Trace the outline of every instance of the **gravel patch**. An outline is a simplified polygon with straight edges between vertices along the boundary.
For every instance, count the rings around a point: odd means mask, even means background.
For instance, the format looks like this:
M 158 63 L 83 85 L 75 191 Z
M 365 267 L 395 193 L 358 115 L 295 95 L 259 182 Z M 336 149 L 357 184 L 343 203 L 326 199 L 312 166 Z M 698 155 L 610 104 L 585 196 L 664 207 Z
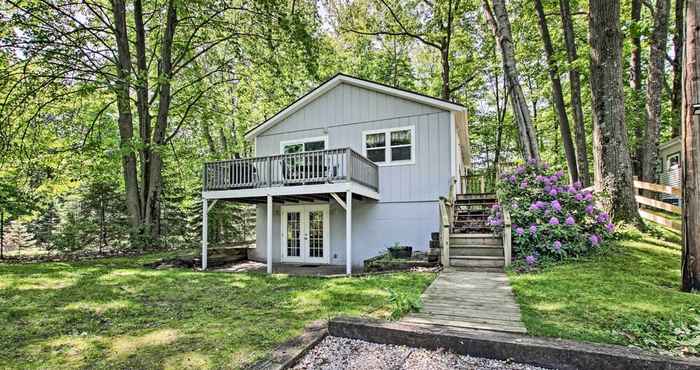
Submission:
M 546 370 L 539 367 L 524 364 L 460 355 L 444 351 L 434 351 L 404 346 L 378 344 L 352 339 L 328 336 L 301 359 L 293 369 L 314 369 L 341 370 L 368 369 L 443 370 L 455 369 L 474 370 Z

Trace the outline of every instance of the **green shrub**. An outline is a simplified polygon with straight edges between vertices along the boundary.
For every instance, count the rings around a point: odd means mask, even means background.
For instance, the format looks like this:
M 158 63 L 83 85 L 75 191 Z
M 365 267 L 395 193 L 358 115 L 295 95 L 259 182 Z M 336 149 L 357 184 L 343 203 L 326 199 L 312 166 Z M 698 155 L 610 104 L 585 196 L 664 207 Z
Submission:
M 496 232 L 502 232 L 503 226 L 502 206 L 511 214 L 513 255 L 517 266 L 533 267 L 543 262 L 557 261 L 570 257 L 585 255 L 599 249 L 614 231 L 614 227 L 608 215 L 596 207 L 595 198 L 591 191 L 581 189 L 581 184 L 568 185 L 563 182 L 564 172 L 551 170 L 547 164 L 529 164 L 516 167 L 513 172 L 502 174 L 497 189 L 499 199 L 504 203 L 495 205 L 489 218 L 489 222 Z

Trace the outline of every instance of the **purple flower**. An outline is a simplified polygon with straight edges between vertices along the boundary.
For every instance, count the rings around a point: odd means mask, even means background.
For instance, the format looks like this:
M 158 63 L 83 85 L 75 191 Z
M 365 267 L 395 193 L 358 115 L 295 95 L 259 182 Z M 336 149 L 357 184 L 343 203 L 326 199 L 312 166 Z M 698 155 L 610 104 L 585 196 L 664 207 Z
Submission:
M 591 234 L 589 238 L 590 241 L 592 246 L 594 246 L 594 247 L 599 245 L 601 240 L 600 237 L 595 234 Z
M 573 186 L 577 189 L 581 189 L 582 185 L 583 184 L 579 181 L 575 181 L 577 182 L 574 182 Z
M 544 191 L 548 193 L 551 189 L 551 183 L 548 178 L 544 178 L 543 183 L 544 187 Z
M 606 223 L 609 221 L 609 217 L 607 213 L 603 212 L 599 214 L 596 219 L 600 224 Z
M 554 176 L 557 176 L 555 177 L 560 178 L 564 176 L 564 172 L 562 170 L 558 170 L 560 171 L 555 172 Z
M 549 221 L 549 224 L 552 225 L 559 225 L 560 222 L 559 221 L 556 217 L 551 217 Z
M 544 209 L 546 205 L 543 201 L 539 201 L 539 200 L 534 203 L 536 204 L 538 209 Z
M 517 174 L 523 174 L 521 173 L 525 172 L 525 167 L 521 165 L 516 167 L 515 172 Z
M 569 186 L 567 191 L 572 194 L 576 193 L 577 191 L 577 189 L 572 185 L 570 186 Z
M 524 229 L 521 227 L 517 227 L 515 230 L 516 235 L 518 236 L 522 236 L 524 233 Z
M 527 180 L 523 180 L 520 185 L 521 190 L 522 189 L 526 189 L 528 186 L 528 182 Z
M 533 158 L 532 158 L 527 161 L 528 165 L 533 165 L 537 164 L 537 160 Z
M 533 212 L 538 210 L 540 209 L 537 204 L 538 203 L 532 203 L 529 208 L 529 210 Z
M 562 207 L 559 201 L 557 200 L 553 200 L 555 201 L 552 201 L 550 205 L 551 205 L 552 209 L 553 209 L 558 212 L 562 210 Z
M 555 251 L 559 252 L 562 246 L 562 244 L 559 240 L 555 240 L 553 244 L 553 249 L 554 247 Z
M 549 195 L 555 197 L 553 196 L 557 196 L 558 192 L 556 188 L 552 188 L 549 192 Z
M 512 174 L 509 178 L 509 181 L 514 183 L 516 181 L 516 177 L 513 175 Z
M 537 232 L 537 226 L 533 224 L 529 227 L 529 231 L 531 235 L 535 235 Z
M 545 178 L 543 178 L 545 177 L 541 175 L 537 175 L 535 179 L 537 180 L 535 181 L 542 182 L 543 182 Z
M 584 199 L 584 195 L 581 193 L 576 193 L 575 198 L 578 201 L 583 201 Z
M 494 211 L 498 211 L 500 209 L 500 205 L 498 204 L 493 204 L 492 209 Z
M 591 192 L 590 191 L 586 191 L 585 193 L 584 191 L 584 198 L 587 202 L 588 201 L 592 200 L 593 197 Z
M 615 228 L 614 224 L 612 223 L 608 223 L 606 226 L 606 228 L 609 233 L 613 233 Z
M 526 263 L 531 266 L 535 264 L 537 262 L 537 258 L 536 257 L 532 255 L 529 255 L 525 257 L 525 259 Z
M 586 213 L 590 215 L 591 214 L 593 214 L 595 208 L 594 207 L 592 204 L 588 204 L 585 208 Z
M 574 225 L 576 223 L 574 217 L 570 215 L 566 218 L 565 223 L 567 225 Z
M 489 224 L 492 226 L 498 226 L 502 225 L 503 221 L 501 219 L 497 218 L 493 218 L 489 220 Z

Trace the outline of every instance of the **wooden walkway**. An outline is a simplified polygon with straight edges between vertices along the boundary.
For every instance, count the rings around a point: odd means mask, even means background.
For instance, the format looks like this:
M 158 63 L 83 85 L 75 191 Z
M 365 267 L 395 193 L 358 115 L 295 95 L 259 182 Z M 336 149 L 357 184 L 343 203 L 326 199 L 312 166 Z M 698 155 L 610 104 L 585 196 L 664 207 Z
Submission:
M 448 270 L 441 272 L 434 282 L 426 290 L 422 296 L 423 307 L 420 312 L 407 315 L 402 321 L 408 323 L 422 325 L 439 325 L 457 329 L 462 328 L 518 333 L 526 333 L 526 329 L 522 321 L 519 307 L 515 301 L 507 276 L 501 272 L 473 272 Z

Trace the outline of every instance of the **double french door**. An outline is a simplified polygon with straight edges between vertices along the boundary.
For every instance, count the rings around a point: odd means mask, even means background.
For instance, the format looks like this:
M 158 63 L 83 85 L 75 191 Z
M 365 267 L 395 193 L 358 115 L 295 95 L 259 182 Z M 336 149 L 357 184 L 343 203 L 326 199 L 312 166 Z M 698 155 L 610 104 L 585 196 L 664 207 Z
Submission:
M 282 206 L 281 215 L 282 245 L 282 262 L 311 263 L 329 263 L 329 231 L 330 227 L 329 220 L 329 206 L 327 205 L 308 205 Z

